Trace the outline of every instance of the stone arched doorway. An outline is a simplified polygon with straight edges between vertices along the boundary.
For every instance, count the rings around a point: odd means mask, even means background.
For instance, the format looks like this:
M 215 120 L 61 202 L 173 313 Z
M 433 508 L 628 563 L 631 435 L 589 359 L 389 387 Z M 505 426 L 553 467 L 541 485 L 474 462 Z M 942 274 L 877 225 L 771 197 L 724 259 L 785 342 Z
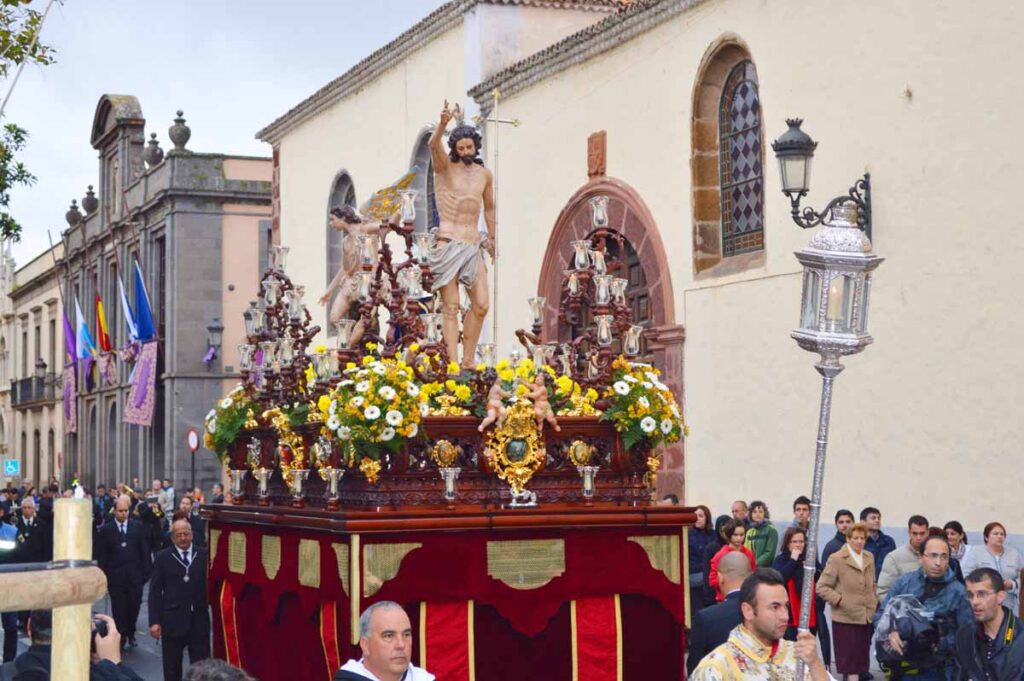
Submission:
M 591 212 L 588 201 L 593 196 L 604 195 L 609 197 L 609 227 L 621 231 L 633 252 L 630 259 L 642 269 L 636 276 L 644 280 L 646 294 L 638 294 L 638 306 L 646 307 L 646 319 L 638 320 L 645 324 L 645 352 L 662 371 L 664 380 L 683 403 L 683 345 L 685 334 L 683 326 L 676 323 L 674 294 L 664 246 L 658 228 L 646 204 L 635 190 L 624 182 L 610 177 L 596 176 L 584 185 L 566 202 L 553 227 L 545 253 L 538 283 L 538 295 L 547 298 L 545 337 L 557 339 L 567 331 L 559 328 L 557 309 L 563 273 L 569 266 L 573 253 L 571 242 L 584 238 L 592 231 Z M 684 487 L 684 450 L 681 444 L 666 448 L 658 484 L 659 495 L 674 493 L 681 499 Z

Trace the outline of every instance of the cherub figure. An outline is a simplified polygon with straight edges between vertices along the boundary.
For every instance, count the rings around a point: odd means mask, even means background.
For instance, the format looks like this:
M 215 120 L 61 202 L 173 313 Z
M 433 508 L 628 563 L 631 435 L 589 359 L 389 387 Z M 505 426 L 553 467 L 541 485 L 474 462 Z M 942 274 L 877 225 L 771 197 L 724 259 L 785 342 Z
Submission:
M 537 422 L 538 430 L 542 430 L 545 421 L 551 425 L 556 432 L 560 432 L 560 427 L 556 419 L 553 411 L 550 405 L 548 391 L 548 382 L 551 380 L 549 375 L 543 371 L 538 371 L 536 378 L 534 383 L 525 383 L 527 387 L 532 389 L 527 395 L 532 401 Z
M 492 368 L 484 369 L 482 376 L 485 383 L 489 383 L 491 386 L 488 393 L 486 405 L 487 415 L 478 428 L 478 432 L 482 432 L 490 425 L 496 422 L 499 429 L 503 426 L 506 415 L 506 409 L 502 399 L 512 397 L 512 392 L 503 389 L 496 370 Z

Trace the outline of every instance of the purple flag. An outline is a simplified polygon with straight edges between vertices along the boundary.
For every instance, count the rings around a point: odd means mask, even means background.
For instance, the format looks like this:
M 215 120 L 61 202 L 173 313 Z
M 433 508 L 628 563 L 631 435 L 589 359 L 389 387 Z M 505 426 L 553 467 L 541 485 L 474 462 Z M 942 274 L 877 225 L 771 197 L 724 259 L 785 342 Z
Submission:
M 135 380 L 131 387 L 125 408 L 124 417 L 124 422 L 147 427 L 151 425 L 155 406 L 155 382 L 157 370 L 158 349 L 159 341 L 151 341 L 143 344 L 135 366 Z
M 65 340 L 65 349 L 70 362 L 74 364 L 77 358 L 77 347 L 75 331 L 67 315 L 67 311 L 63 311 L 63 320 Z
M 77 432 L 77 402 L 76 373 L 74 364 L 69 364 L 64 367 L 63 374 L 63 399 L 64 421 L 64 429 L 66 433 L 73 433 Z

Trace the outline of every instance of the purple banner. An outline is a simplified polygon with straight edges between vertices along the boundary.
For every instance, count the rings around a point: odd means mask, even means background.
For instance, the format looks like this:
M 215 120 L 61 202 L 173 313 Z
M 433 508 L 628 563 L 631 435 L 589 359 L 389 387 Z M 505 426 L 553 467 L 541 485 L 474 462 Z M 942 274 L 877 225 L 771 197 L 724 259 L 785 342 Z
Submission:
M 112 386 L 117 385 L 117 375 L 115 355 L 113 352 L 108 352 L 99 354 L 97 362 L 101 385 L 106 386 Z
M 151 341 L 143 344 L 135 365 L 135 378 L 130 390 L 127 402 L 125 406 L 124 422 L 147 427 L 151 425 L 155 406 L 155 382 L 157 370 L 158 348 L 158 341 Z
M 64 367 L 63 374 L 63 397 L 64 423 L 64 431 L 67 433 L 77 433 L 77 398 L 76 369 L 74 364 L 69 364 Z

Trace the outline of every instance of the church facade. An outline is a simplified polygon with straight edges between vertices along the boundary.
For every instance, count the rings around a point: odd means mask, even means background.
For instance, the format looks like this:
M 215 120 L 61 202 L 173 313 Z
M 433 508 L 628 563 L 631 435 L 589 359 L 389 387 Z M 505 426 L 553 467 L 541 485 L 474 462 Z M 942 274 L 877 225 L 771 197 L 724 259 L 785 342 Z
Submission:
M 280 135 L 272 125 L 259 134 L 275 147 L 278 235 L 312 265 L 307 287 L 327 283 L 326 209 L 343 194 L 331 183 L 347 168 L 362 167 L 369 186 L 354 193 L 359 200 L 398 177 L 395 160 L 415 155 L 417 135 L 435 121 L 443 97 L 466 93 L 483 116 L 493 115 L 493 90 L 501 91 L 499 118 L 522 122 L 502 129 L 497 159 L 493 123 L 484 132 L 488 165 L 498 173 L 499 268 L 495 287 L 499 354 L 512 350 L 513 330 L 528 324 L 527 295 L 553 295 L 569 255 L 568 241 L 589 229 L 588 197 L 611 196 L 610 218 L 628 236 L 633 313 L 646 328 L 646 348 L 684 404 L 691 431 L 684 448 L 666 455 L 662 488 L 723 513 L 734 498 L 764 498 L 783 519 L 794 497 L 810 492 L 820 383 L 814 360 L 788 337 L 798 322 L 801 274 L 793 253 L 811 237 L 793 223 L 770 144 L 795 116 L 818 142 L 807 204 L 820 208 L 871 172 L 875 252 L 887 259 L 875 276 L 869 328 L 877 340 L 836 381 L 825 508 L 879 506 L 889 527 L 921 512 L 940 525 L 950 512 L 971 529 L 997 518 L 1011 526 L 1024 527 L 1024 515 L 996 491 L 1011 472 L 1021 425 L 1005 411 L 1021 401 L 1021 369 L 1007 359 L 1023 335 L 1012 266 L 1022 249 L 1011 196 L 1021 173 L 1010 159 L 1021 95 L 995 74 L 1024 10 L 1006 2 L 986 13 L 957 4 L 895 7 L 888 3 L 751 3 L 734 0 L 647 0 L 599 14 L 583 27 L 490 74 L 466 68 L 464 22 L 418 46 L 413 56 L 381 71 Z M 437 65 L 461 61 L 464 71 L 450 74 Z

